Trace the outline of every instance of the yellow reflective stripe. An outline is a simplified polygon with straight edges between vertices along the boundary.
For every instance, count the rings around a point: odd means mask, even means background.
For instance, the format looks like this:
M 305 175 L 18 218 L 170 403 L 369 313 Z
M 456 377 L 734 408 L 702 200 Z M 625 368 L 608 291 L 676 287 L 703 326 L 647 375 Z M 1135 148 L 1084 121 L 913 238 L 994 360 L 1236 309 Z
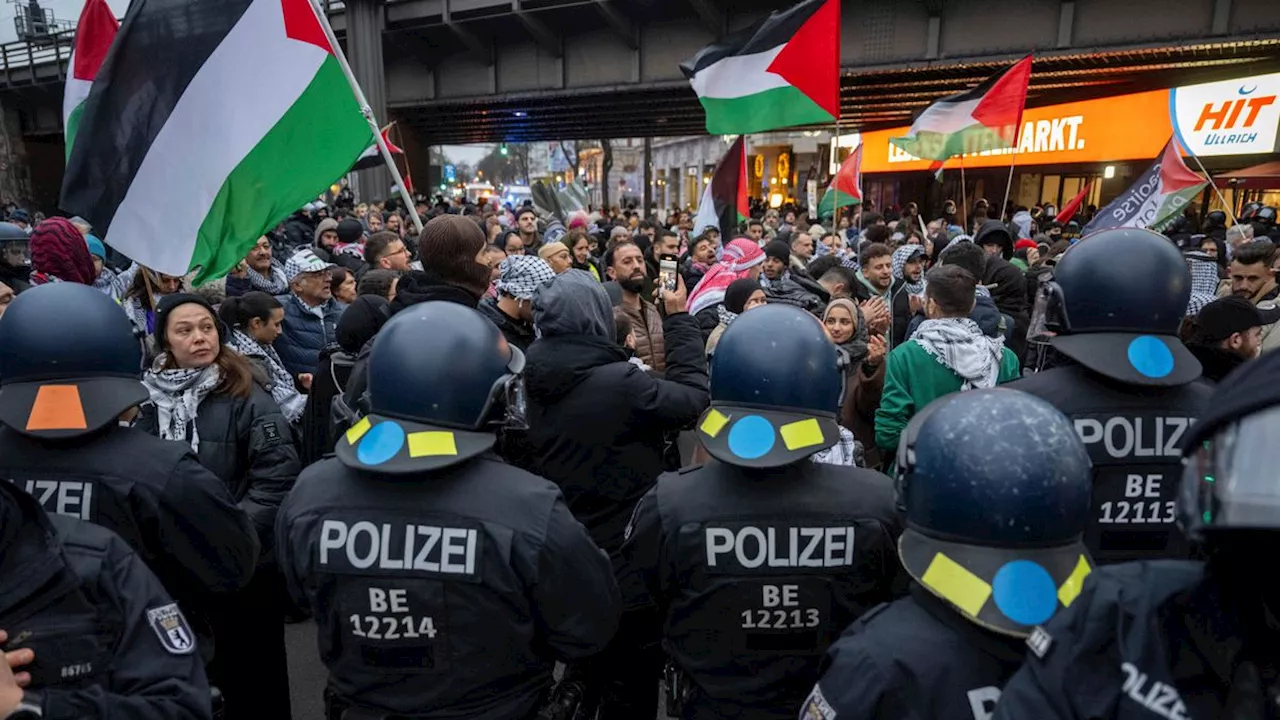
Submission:
M 730 418 L 716 409 L 712 408 L 708 412 L 703 421 L 700 427 L 702 432 L 713 438 L 717 436 L 729 422 Z
M 1071 574 L 1059 589 L 1058 598 L 1064 607 L 1069 607 L 1082 590 L 1083 583 L 1092 570 L 1086 558 L 1081 555 L 1076 566 Z
M 371 427 L 371 420 L 366 416 L 350 428 L 345 435 L 346 439 L 349 444 L 354 446 L 364 435 Z
M 408 437 L 409 456 L 413 458 L 436 456 L 454 456 L 458 454 L 454 433 L 445 431 L 423 431 L 412 433 Z

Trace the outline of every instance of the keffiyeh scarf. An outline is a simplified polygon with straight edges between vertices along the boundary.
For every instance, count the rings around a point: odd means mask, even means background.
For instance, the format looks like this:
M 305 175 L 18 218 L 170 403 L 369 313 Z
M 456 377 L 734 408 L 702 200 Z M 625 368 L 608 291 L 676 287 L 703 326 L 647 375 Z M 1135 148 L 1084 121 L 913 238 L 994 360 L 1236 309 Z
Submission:
M 913 256 L 923 254 L 923 248 L 918 245 L 905 245 L 893 251 L 892 260 L 892 275 L 895 280 L 905 280 L 904 271 L 905 265 Z M 914 282 L 906 282 L 904 286 L 908 294 L 919 295 L 924 292 L 925 281 L 923 271 L 918 281 Z
M 198 452 L 199 438 L 195 424 L 200 404 L 222 380 L 222 371 L 215 363 L 203 368 L 183 369 L 162 369 L 167 356 L 162 354 L 156 360 L 152 369 L 144 374 L 143 381 L 158 412 L 158 430 L 161 438 L 180 442 L 188 441 L 193 452 Z
M 811 460 L 816 463 L 848 466 L 865 467 L 864 449 L 849 430 L 841 426 L 837 426 L 839 431 L 839 439 L 836 444 L 812 455 Z
M 247 277 L 253 290 L 264 292 L 274 296 L 284 294 L 289 291 L 289 284 L 286 278 L 283 268 L 273 261 L 269 271 L 270 277 L 265 276 L 251 267 L 247 268 Z
M 941 364 L 953 371 L 963 379 L 962 390 L 995 387 L 999 374 L 1004 341 L 1003 337 L 991 338 L 986 336 L 975 322 L 968 318 L 944 318 L 924 321 L 910 339 L 918 344 Z
M 247 357 L 261 358 L 269 377 L 268 387 L 273 398 L 280 407 L 283 413 L 290 422 L 296 422 L 302 415 L 307 399 L 296 389 L 292 375 L 285 369 L 279 356 L 272 346 L 263 344 L 239 329 L 233 329 L 228 346 Z
M 739 238 L 731 242 L 724 248 L 723 259 L 711 267 L 688 297 L 687 310 L 691 316 L 707 308 L 723 303 L 725 291 L 733 281 L 747 276 L 750 269 L 763 263 L 765 256 L 763 251 L 755 242 L 745 238 Z

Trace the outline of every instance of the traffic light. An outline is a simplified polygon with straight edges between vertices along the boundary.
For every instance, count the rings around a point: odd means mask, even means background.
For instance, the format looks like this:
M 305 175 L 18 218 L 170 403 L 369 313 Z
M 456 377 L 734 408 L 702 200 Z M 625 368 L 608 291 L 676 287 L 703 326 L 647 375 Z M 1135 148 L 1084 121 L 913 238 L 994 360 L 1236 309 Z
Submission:
M 501 155 L 506 156 L 508 155 L 508 148 L 507 144 L 503 143 L 500 146 L 500 151 Z

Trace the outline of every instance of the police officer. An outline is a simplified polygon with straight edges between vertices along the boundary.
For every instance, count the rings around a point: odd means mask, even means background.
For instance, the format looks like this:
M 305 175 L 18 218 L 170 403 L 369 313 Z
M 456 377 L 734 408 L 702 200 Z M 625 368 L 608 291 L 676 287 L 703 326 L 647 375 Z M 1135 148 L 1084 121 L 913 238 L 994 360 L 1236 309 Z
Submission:
M 236 506 L 223 482 L 199 464 L 189 448 L 122 425 L 120 420 L 149 398 L 139 378 L 140 350 L 127 317 L 112 300 L 88 285 L 55 283 L 36 287 L 15 299 L 0 321 L 0 474 L 31 494 L 46 511 L 91 521 L 114 531 L 133 548 L 189 612 L 212 600 L 209 594 L 241 588 L 252 576 L 259 548 L 256 532 L 246 513 Z
M 30 288 L 29 279 L 31 268 L 29 237 L 28 233 L 16 224 L 0 221 L 0 281 L 6 284 L 17 294 Z
M 183 614 L 151 572 L 117 535 L 92 523 L 46 513 L 34 499 L 12 484 L 0 481 L 0 630 L 0 642 L 10 661 L 0 664 L 0 716 L 12 720 L 47 718 L 169 720 L 200 720 L 212 717 L 210 693 L 191 629 Z M 20 689 L 10 668 L 16 663 L 26 686 Z
M 814 317 L 794 306 L 772 305 L 742 315 L 723 335 L 711 364 L 711 406 L 697 423 L 697 434 L 714 461 L 662 476 L 636 507 L 622 550 L 641 573 L 665 620 L 663 644 L 675 665 L 668 668 L 668 714 L 685 718 L 792 718 L 816 679 L 818 664 L 828 645 L 851 621 L 906 587 L 894 546 L 900 527 L 894 508 L 892 481 L 875 471 L 813 463 L 809 456 L 838 442 L 837 415 L 844 375 L 835 349 Z
M 899 554 L 913 581 L 909 596 L 864 614 L 830 647 L 821 680 L 803 706 L 802 717 L 859 720 L 988 720 L 1006 682 L 1022 664 L 1028 634 L 1062 607 L 1071 605 L 1093 567 L 1081 539 L 1090 509 L 1091 471 L 1087 452 L 1068 419 L 1042 399 L 1003 388 L 951 394 L 932 403 L 909 422 L 897 455 L 899 505 L 906 510 L 907 528 L 899 540 Z
M 1009 681 L 994 717 L 1003 720 L 1028 718 L 1170 720 L 1214 718 L 1273 720 L 1280 715 L 1280 576 L 1274 572 L 1274 559 L 1280 546 L 1280 486 L 1275 479 L 1280 457 L 1280 355 L 1268 353 L 1249 363 L 1218 386 L 1201 418 L 1181 439 L 1185 458 L 1179 498 L 1179 522 L 1193 541 L 1204 546 L 1207 562 L 1146 562 L 1106 567 L 1095 572 L 1074 604 L 1041 630 L 1022 669 Z
M 321 657 L 330 671 L 326 694 L 329 719 L 400 716 L 514 719 L 534 717 L 549 690 L 554 662 L 581 659 L 605 647 L 616 627 L 620 598 L 609 560 L 572 516 L 554 484 L 504 463 L 492 452 L 498 428 L 521 424 L 523 354 L 507 344 L 498 329 L 478 312 L 453 303 L 428 302 L 402 310 L 383 327 L 370 350 L 368 395 L 371 411 L 339 439 L 335 455 L 304 470 L 277 519 L 278 554 L 291 596 L 317 619 Z
M 1190 273 L 1180 253 L 1168 239 L 1147 230 L 1127 228 L 1099 232 L 1070 247 L 1055 268 L 1053 278 L 1041 284 L 1031 328 L 1045 327 L 1054 334 L 1048 342 L 1065 362 L 1007 385 L 1049 401 L 1070 418 L 1090 454 L 1094 469 L 1093 508 L 1084 541 L 1099 564 L 1137 559 L 1186 556 L 1188 546 L 1174 524 L 1180 443 L 1203 408 L 1212 389 L 1201 378 L 1201 365 L 1176 336 L 1190 296 Z

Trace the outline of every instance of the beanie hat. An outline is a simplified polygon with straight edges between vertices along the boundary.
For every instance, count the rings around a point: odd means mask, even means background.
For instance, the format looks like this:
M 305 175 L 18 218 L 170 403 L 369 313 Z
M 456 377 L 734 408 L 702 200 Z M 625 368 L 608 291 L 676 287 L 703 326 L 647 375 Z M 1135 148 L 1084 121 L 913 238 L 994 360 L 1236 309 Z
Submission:
M 747 278 L 742 278 L 731 282 L 725 292 L 724 307 L 730 312 L 739 314 L 744 311 L 746 303 L 755 292 L 762 289 L 758 281 Z
M 554 255 L 562 251 L 569 252 L 568 248 L 564 243 L 557 241 L 544 244 L 538 251 L 538 257 L 544 260 L 547 260 Z
M 349 244 L 352 243 L 357 243 L 362 240 L 364 231 L 363 226 L 359 221 L 351 218 L 347 218 L 336 224 L 336 229 L 340 242 Z
M 105 247 L 100 239 L 93 235 L 87 235 L 85 239 L 90 255 L 95 256 L 105 261 L 106 259 L 106 252 Z
M 33 272 L 54 277 L 61 281 L 92 285 L 97 275 L 95 271 L 84 235 L 66 218 L 50 218 L 40 223 L 31 234 L 30 243 Z
M 321 238 L 324 233 L 331 230 L 336 232 L 339 225 L 337 221 L 331 218 L 325 218 L 318 223 L 314 235 L 313 242 L 318 246 Z
M 1038 248 L 1038 244 L 1033 240 L 1024 238 L 1025 239 L 1019 239 L 1014 245 L 1015 250 Z
M 485 233 L 474 220 L 459 215 L 445 214 L 432 219 L 426 223 L 419 239 L 419 255 L 424 270 L 434 274 L 447 284 L 463 289 L 479 300 L 489 289 L 491 271 L 488 265 L 478 263 L 475 259 L 486 243 Z
M 785 242 L 776 240 L 767 244 L 764 249 L 765 258 L 774 258 L 779 260 L 785 264 L 789 264 L 791 252 L 790 246 Z
M 189 304 L 197 304 L 209 311 L 218 330 L 221 344 L 228 334 L 227 329 L 210 302 L 203 296 L 191 293 L 177 293 L 159 298 L 155 314 L 154 337 L 158 348 L 167 352 L 167 315 L 178 307 Z

